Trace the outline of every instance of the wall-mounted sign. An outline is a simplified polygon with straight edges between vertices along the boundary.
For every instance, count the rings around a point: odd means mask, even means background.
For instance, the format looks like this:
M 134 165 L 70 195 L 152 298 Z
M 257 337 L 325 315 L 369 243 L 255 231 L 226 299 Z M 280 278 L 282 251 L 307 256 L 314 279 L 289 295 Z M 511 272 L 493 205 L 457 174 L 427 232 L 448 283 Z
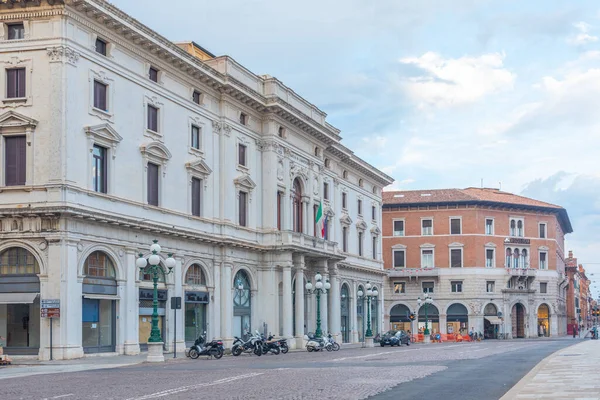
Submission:
M 187 292 L 186 290 L 185 295 L 185 302 L 188 303 L 209 303 L 209 293 L 207 292 Z
M 505 243 L 516 244 L 530 245 L 530 239 L 520 238 L 510 237 L 505 240 Z

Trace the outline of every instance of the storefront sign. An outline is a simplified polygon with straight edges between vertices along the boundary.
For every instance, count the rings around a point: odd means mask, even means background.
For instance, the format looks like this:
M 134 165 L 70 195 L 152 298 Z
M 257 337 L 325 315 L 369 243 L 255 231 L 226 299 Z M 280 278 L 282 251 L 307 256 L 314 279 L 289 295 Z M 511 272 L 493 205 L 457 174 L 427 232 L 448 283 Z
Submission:
M 60 308 L 60 300 L 58 299 L 42 299 L 41 302 L 41 309 L 51 309 Z
M 188 303 L 205 303 L 203 304 L 209 303 L 209 293 L 207 292 L 185 292 L 185 302 Z
M 139 300 L 153 300 L 153 289 L 140 289 L 139 292 Z M 165 290 L 158 290 L 158 301 L 167 301 L 167 291 Z
M 510 237 L 505 240 L 505 243 L 516 244 L 530 245 L 530 239 Z

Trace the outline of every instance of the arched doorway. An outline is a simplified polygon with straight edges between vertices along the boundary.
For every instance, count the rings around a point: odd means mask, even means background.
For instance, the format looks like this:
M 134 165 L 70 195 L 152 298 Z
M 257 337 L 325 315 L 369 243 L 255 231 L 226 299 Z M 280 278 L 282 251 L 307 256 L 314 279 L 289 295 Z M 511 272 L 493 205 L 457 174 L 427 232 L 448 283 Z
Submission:
M 463 305 L 459 303 L 454 303 L 448 307 L 447 312 L 447 334 L 458 333 L 465 334 L 469 332 L 468 313 L 467 308 Z
M 516 303 L 512 308 L 511 314 L 512 328 L 512 334 L 513 338 L 525 338 L 525 325 L 524 327 L 525 319 L 525 311 L 524 306 L 520 303 Z
M 426 311 L 426 306 L 424 305 L 419 309 L 418 316 L 418 330 L 422 333 L 425 328 L 425 321 L 428 320 L 428 327 L 431 333 L 439 333 L 439 312 L 436 306 L 430 303 L 427 307 L 427 313 Z M 426 314 L 428 315 L 426 319 Z
M 145 351 L 149 348 L 147 344 L 151 333 L 152 325 L 153 303 L 153 277 L 150 271 L 149 261 L 145 269 L 139 271 L 139 325 L 138 338 L 141 351 Z M 158 306 L 157 310 L 159 321 L 159 327 L 165 350 L 167 344 L 165 332 L 166 326 L 165 322 L 166 312 L 166 305 L 168 297 L 168 292 L 166 284 L 166 278 L 164 266 L 161 261 L 158 277 Z
M 249 277 L 246 271 L 240 269 L 235 275 L 233 283 L 234 287 L 233 308 L 234 306 L 233 335 L 244 339 L 248 334 L 251 334 L 251 285 Z
M 296 178 L 293 183 L 292 204 L 293 226 L 294 232 L 303 233 L 303 216 L 302 193 L 302 186 L 299 178 Z
M 37 260 L 28 250 L 18 247 L 12 247 L 0 252 L 0 336 L 4 337 L 3 343 L 5 353 L 11 355 L 35 355 L 39 353 L 40 339 L 40 282 L 38 276 L 40 272 Z
M 550 337 L 550 319 L 549 306 L 546 304 L 541 304 L 538 308 L 537 316 L 538 318 L 538 337 Z
M 187 269 L 184 280 L 185 302 L 184 318 L 185 318 L 184 338 L 187 346 L 193 344 L 195 340 L 207 330 L 207 310 L 210 297 L 207 288 L 206 278 L 204 270 L 200 264 L 193 264 Z
M 340 304 L 341 310 L 341 325 L 342 343 L 350 343 L 350 306 L 349 308 L 350 300 L 350 293 L 349 288 L 347 284 L 343 284 L 340 292 L 341 300 Z
M 411 325 L 411 321 L 409 316 L 411 313 L 409 308 L 405 305 L 401 304 L 396 304 L 390 311 L 390 330 L 402 330 L 407 331 L 412 330 Z
M 83 269 L 84 278 L 82 288 L 82 345 L 84 353 L 114 352 L 116 341 L 116 309 L 117 291 L 116 272 L 113 262 L 107 254 L 101 251 L 95 251 L 86 258 Z
M 484 339 L 497 339 L 498 335 L 498 329 L 500 321 L 498 314 L 497 307 L 492 303 L 490 303 L 485 306 L 484 311 Z

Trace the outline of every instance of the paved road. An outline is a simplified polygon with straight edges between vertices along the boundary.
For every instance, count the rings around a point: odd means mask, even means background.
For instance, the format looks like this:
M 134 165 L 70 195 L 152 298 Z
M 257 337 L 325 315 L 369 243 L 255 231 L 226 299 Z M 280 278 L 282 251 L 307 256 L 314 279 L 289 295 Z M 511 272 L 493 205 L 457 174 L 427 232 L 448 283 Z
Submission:
M 53 399 L 112 399 L 116 400 L 187 399 L 358 399 L 436 398 L 453 399 L 498 399 L 535 365 L 550 353 L 580 341 L 562 340 L 487 341 L 479 343 L 450 343 L 412 346 L 399 348 L 350 349 L 328 353 L 295 352 L 284 355 L 225 357 L 220 360 L 194 359 L 180 359 L 159 365 L 141 365 L 118 368 L 27 377 L 2 380 L 0 386 L 1 398 L 30 400 Z

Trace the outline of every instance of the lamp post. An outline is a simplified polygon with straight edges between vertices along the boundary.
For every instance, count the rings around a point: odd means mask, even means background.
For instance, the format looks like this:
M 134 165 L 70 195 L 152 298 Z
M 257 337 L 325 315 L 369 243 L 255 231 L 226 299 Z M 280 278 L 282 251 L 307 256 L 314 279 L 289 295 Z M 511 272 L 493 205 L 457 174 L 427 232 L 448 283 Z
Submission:
M 163 273 L 160 263 L 160 259 L 159 255 L 161 248 L 156 239 L 150 247 L 151 254 L 147 261 L 140 252 L 139 257 L 136 261 L 136 265 L 139 270 L 147 272 L 151 274 L 153 282 L 153 307 L 151 331 L 148 341 L 149 348 L 148 357 L 148 362 L 157 362 L 164 361 L 164 357 L 162 354 L 162 347 L 163 343 L 159 327 L 158 312 L 158 280 L 161 273 Z M 176 262 L 170 253 L 165 262 L 168 269 L 167 274 L 171 274 Z
M 428 338 L 430 333 L 428 327 L 428 309 L 429 305 L 433 303 L 433 299 L 429 296 L 429 293 L 426 293 L 423 300 L 419 297 L 418 296 L 417 303 L 420 309 L 422 303 L 424 305 L 425 311 L 425 323 L 424 338 Z M 418 321 L 418 317 L 417 315 L 417 319 Z M 424 340 L 427 341 L 427 339 Z
M 365 343 L 367 337 L 370 338 L 371 343 L 373 334 L 371 327 L 371 299 L 377 297 L 378 293 L 377 288 L 372 288 L 370 282 L 367 282 L 365 286 L 366 292 L 364 293 L 360 288 L 357 294 L 359 299 L 363 301 L 366 300 L 367 306 L 367 329 L 365 333 Z
M 322 276 L 318 271 L 314 277 L 315 281 L 314 290 L 312 284 L 309 280 L 305 286 L 306 289 L 309 294 L 315 293 L 317 302 L 316 311 L 316 326 L 315 337 L 318 338 L 322 337 L 321 323 L 320 302 L 320 298 L 321 294 L 326 295 L 328 290 L 331 288 L 331 285 L 327 279 L 325 283 L 322 282 Z

